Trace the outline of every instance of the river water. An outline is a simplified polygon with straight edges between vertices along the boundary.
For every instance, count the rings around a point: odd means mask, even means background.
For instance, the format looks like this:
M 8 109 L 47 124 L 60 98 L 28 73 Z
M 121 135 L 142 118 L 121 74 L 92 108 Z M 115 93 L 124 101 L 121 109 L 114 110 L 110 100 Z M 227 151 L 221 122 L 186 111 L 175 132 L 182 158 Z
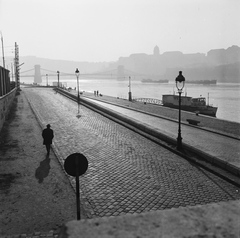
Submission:
M 187 84 L 187 80 L 186 82 L 183 95 L 187 95 L 193 97 L 205 97 L 208 104 L 218 107 L 216 118 L 232 121 L 240 123 L 240 84 L 230 83 L 218 83 L 215 85 L 209 85 Z M 118 81 L 114 79 L 88 79 L 80 78 L 79 83 L 80 91 L 88 91 L 92 92 L 98 90 L 100 94 L 123 98 L 128 98 L 129 86 L 129 81 Z M 168 84 L 144 83 L 137 81 L 131 80 L 130 86 L 131 85 L 130 89 L 132 93 L 132 98 L 153 98 L 162 100 L 162 94 L 170 94 L 177 93 L 175 83 L 170 81 Z M 77 88 L 77 79 L 60 79 L 60 82 L 64 83 L 66 87 Z M 48 84 L 52 86 L 52 83 L 57 81 L 55 76 L 54 78 L 48 77 Z M 32 83 L 33 79 L 27 78 L 29 79 L 23 78 L 20 82 Z M 46 85 L 46 79 L 43 79 L 42 85 Z

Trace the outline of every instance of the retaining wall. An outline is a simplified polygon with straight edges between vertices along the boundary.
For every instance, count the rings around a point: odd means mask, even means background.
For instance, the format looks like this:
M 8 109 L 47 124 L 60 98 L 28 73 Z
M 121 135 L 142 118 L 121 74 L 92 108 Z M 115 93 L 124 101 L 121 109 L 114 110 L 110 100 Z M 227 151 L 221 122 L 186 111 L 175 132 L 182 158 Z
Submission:
M 14 88 L 14 89 L 5 95 L 0 97 L 0 132 L 5 121 L 8 114 L 9 110 L 14 98 L 15 98 L 16 92 L 16 88 Z
M 111 217 L 97 218 L 86 220 L 67 222 L 62 228 L 58 237 L 61 238 L 91 238 L 95 237 L 102 238 L 130 237 L 155 238 L 196 238 L 205 237 L 209 238 L 218 237 L 223 237 L 240 238 L 240 228 L 239 224 L 240 218 L 240 201 L 231 201 L 229 202 L 225 202 L 194 206 L 168 209 L 168 210 L 157 211 L 145 213 Z

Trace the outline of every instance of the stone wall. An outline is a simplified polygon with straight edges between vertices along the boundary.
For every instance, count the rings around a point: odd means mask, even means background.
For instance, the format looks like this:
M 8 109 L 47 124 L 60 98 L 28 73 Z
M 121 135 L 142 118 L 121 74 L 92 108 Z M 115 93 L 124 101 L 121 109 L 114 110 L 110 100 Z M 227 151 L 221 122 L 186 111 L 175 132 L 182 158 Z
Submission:
M 16 94 L 16 88 L 14 88 L 14 89 L 5 95 L 0 97 L 0 132 L 5 121 L 11 105 Z
M 79 238 L 81 237 L 88 238 L 96 237 L 101 238 L 129 237 L 156 238 L 189 238 L 206 237 L 210 238 L 217 237 L 223 237 L 240 238 L 240 217 L 240 201 L 235 201 L 216 203 L 211 204 L 185 207 L 162 210 L 145 213 L 111 217 L 98 218 L 76 221 L 67 222 L 62 228 L 58 238 Z

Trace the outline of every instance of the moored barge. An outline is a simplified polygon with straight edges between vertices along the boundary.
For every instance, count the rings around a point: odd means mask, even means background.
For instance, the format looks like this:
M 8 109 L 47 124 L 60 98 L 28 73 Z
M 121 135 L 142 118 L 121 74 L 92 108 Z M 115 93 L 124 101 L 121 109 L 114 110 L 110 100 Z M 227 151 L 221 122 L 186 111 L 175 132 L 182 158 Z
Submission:
M 190 84 L 195 84 L 210 85 L 216 85 L 217 84 L 217 80 L 188 80 L 187 83 Z
M 142 79 L 141 82 L 144 83 L 169 83 L 169 80 L 165 79 L 156 80 L 150 79 Z
M 215 117 L 216 117 L 217 109 L 219 108 L 209 105 L 206 104 L 206 98 L 204 97 L 193 98 L 188 96 L 181 96 L 181 109 L 185 111 L 193 112 L 197 114 L 201 114 L 210 116 Z M 177 95 L 162 95 L 162 102 L 163 106 L 173 108 L 179 109 L 179 96 Z

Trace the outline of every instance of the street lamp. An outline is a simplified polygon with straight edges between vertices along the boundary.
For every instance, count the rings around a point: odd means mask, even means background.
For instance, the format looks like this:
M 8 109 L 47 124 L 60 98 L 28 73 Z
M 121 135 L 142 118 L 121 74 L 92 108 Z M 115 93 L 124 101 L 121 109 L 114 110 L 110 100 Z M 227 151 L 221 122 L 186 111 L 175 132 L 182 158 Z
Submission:
M 78 91 L 77 96 L 78 109 L 78 113 L 77 118 L 80 118 L 80 101 L 79 86 L 79 77 L 80 73 L 77 67 L 75 72 L 77 79 L 77 93 Z
M 46 82 L 48 88 L 48 74 L 46 74 Z
M 132 97 L 131 88 L 131 77 L 129 75 L 129 101 L 132 101 Z
M 182 149 L 182 145 L 181 128 L 181 96 L 185 83 L 185 78 L 182 74 L 182 71 L 179 71 L 179 74 L 175 80 L 176 82 L 176 86 L 178 90 L 179 96 L 179 126 L 178 130 L 177 145 L 177 149 L 180 150 Z
M 57 70 L 58 83 L 58 91 L 59 89 L 59 76 L 60 72 L 58 71 Z

